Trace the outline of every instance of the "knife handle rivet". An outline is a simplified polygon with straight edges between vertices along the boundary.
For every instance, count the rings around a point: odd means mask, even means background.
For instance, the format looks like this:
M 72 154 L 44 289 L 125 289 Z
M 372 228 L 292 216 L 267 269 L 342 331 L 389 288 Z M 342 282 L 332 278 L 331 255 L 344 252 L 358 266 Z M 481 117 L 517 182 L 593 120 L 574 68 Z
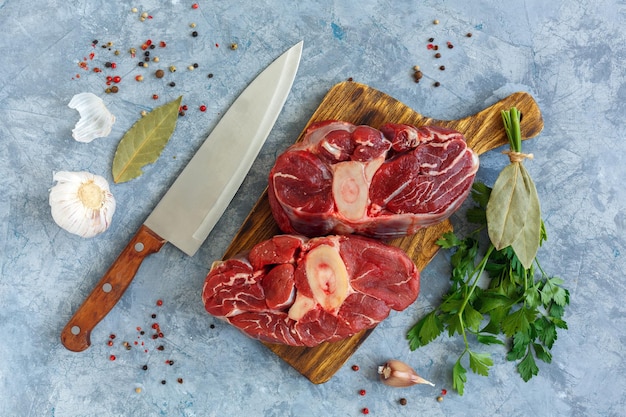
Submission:
M 79 326 L 72 326 L 70 330 L 73 335 L 77 335 L 79 334 L 81 330 Z
M 104 283 L 102 287 L 103 292 L 107 293 L 111 292 L 112 288 L 112 285 L 109 283 Z
M 143 251 L 144 247 L 144 244 L 140 242 L 139 242 L 134 245 L 134 248 L 136 252 L 140 252 Z

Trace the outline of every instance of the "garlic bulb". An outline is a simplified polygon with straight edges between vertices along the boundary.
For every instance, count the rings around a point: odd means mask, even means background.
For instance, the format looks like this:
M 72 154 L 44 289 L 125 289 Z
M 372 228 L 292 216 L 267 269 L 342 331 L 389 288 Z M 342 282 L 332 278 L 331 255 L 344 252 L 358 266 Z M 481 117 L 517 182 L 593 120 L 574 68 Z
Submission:
M 389 360 L 386 364 L 378 367 L 378 373 L 383 383 L 390 386 L 397 387 L 406 387 L 418 384 L 426 384 L 434 386 L 434 384 L 422 378 L 416 373 L 412 367 L 398 360 Z
M 90 142 L 97 138 L 109 136 L 116 117 L 108 111 L 102 99 L 91 93 L 80 93 L 73 96 L 68 105 L 69 107 L 78 111 L 80 115 L 80 119 L 72 131 L 72 135 L 75 140 L 86 143 Z
M 109 226 L 116 207 L 116 202 L 110 191 L 108 182 L 103 177 L 86 172 L 56 172 L 52 179 L 58 183 L 50 189 L 49 202 L 53 219 L 62 228 L 71 233 L 84 237 L 92 237 L 107 230 Z

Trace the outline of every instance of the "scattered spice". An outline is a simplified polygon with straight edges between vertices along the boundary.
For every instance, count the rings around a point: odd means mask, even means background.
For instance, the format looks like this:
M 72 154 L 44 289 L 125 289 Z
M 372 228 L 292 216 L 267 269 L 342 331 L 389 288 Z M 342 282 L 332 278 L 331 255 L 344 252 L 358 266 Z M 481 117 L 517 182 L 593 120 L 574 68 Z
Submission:
M 366 415 L 369 414 L 369 409 L 366 407 L 362 409 L 362 414 Z
M 143 365 L 142 367 L 142 371 L 143 369 L 144 371 L 148 369 L 148 365 Z
M 155 76 L 158 78 L 163 78 L 164 74 L 164 71 L 161 69 L 160 69 L 155 72 Z
M 193 31 L 191 35 L 193 36 L 191 37 L 196 37 L 198 36 L 198 32 L 197 31 Z
M 180 378 L 180 376 L 177 380 L 178 383 L 181 384 L 183 383 L 183 378 Z
M 156 305 L 158 306 L 162 306 L 163 305 L 163 301 L 160 299 L 156 301 Z
M 434 43 L 434 37 L 433 39 L 432 37 L 428 39 L 428 42 L 432 43 L 433 41 Z
M 158 100 L 159 96 L 157 94 L 153 94 L 152 97 L 153 100 Z
M 161 383 L 163 385 L 167 384 L 166 383 L 166 380 L 162 380 Z
M 136 387 L 135 390 L 136 393 L 141 393 L 142 391 L 143 390 L 139 387 Z
M 399 405 L 405 406 L 407 403 L 407 399 L 405 398 L 400 398 L 399 403 L 401 404 Z
M 444 399 L 443 396 L 439 395 L 441 396 L 437 396 L 436 398 L 437 402 L 443 402 Z
M 466 38 L 467 36 L 468 38 L 473 36 L 471 32 L 470 32 L 466 34 Z
M 445 70 L 445 66 L 443 65 L 442 65 L 438 68 L 442 71 Z
M 440 82 L 436 81 L 438 82 L 436 82 L 432 85 L 434 85 L 434 87 L 439 87 L 441 85 Z
M 433 56 L 438 59 L 439 58 L 441 58 L 441 53 L 437 53 Z
M 238 44 L 236 43 L 232 43 L 230 47 L 231 50 L 235 50 L 238 49 Z
M 433 22 L 433 24 L 437 25 L 441 22 L 437 19 L 435 19 Z
M 208 78 L 213 78 L 214 74 L 213 73 L 209 73 L 208 76 Z
M 197 9 L 199 8 L 199 4 L 198 3 L 194 3 L 193 5 L 192 3 L 192 9 Z
M 116 360 L 116 356 L 114 355 L 110 355 L 109 359 L 112 361 L 115 361 Z
M 454 46 L 451 42 L 447 42 L 447 46 L 449 49 L 453 49 L 454 47 Z
M 143 81 L 144 77 L 141 75 L 137 75 L 135 78 L 135 80 L 139 82 Z
M 201 112 L 205 112 L 207 109 L 208 108 L 204 105 L 201 105 L 199 108 L 199 109 Z
M 358 365 L 353 365 L 351 368 L 352 370 L 356 372 L 356 371 L 360 371 L 358 370 L 360 369 Z
M 366 395 L 366 391 L 365 389 L 361 389 L 359 392 L 359 395 L 364 396 Z

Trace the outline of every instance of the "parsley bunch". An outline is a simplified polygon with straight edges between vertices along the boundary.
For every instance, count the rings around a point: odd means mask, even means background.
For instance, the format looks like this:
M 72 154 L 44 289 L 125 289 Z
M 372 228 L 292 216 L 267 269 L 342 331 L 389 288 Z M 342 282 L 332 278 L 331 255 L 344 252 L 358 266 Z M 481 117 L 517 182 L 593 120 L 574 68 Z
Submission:
M 480 352 L 474 346 L 481 344 L 489 345 L 496 344 L 505 346 L 508 351 L 507 360 L 517 362 L 517 369 L 523 380 L 527 381 L 539 372 L 536 359 L 550 364 L 552 357 L 550 351 L 557 338 L 557 329 L 567 329 L 567 324 L 563 319 L 564 309 L 569 303 L 569 291 L 562 286 L 564 280 L 547 274 L 541 267 L 536 257 L 528 269 L 524 267 L 510 246 L 497 251 L 489 239 L 481 239 L 481 233 L 486 233 L 487 223 L 486 209 L 492 189 L 484 184 L 475 182 L 472 189 L 472 198 L 478 205 L 467 211 L 468 220 L 481 226 L 468 236 L 462 239 L 452 232 L 447 233 L 437 242 L 442 248 L 454 250 L 451 260 L 452 268 L 450 289 L 443 297 L 442 303 L 416 323 L 407 333 L 410 349 L 414 350 L 429 343 L 446 331 L 449 337 L 461 335 L 465 347 L 452 369 L 453 377 L 453 388 L 463 395 L 467 374 L 465 359 L 467 355 L 470 369 L 476 374 L 487 376 L 493 363 L 490 353 Z M 540 243 L 548 238 L 542 221 Z

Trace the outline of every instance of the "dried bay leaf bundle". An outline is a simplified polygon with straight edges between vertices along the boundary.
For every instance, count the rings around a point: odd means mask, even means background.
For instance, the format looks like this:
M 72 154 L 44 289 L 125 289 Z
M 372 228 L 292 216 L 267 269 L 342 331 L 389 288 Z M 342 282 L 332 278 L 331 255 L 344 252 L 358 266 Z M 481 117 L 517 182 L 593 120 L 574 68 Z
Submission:
M 487 205 L 486 212 L 489 238 L 496 249 L 500 250 L 508 246 L 512 248 L 525 269 L 530 268 L 538 251 L 541 239 L 541 212 L 539 199 L 534 182 L 522 162 L 526 158 L 532 158 L 532 155 L 522 154 L 521 149 L 520 112 L 514 107 L 508 111 L 502 111 L 502 116 L 510 146 L 510 151 L 506 152 L 509 156 L 511 163 L 501 171 L 495 183 Z

